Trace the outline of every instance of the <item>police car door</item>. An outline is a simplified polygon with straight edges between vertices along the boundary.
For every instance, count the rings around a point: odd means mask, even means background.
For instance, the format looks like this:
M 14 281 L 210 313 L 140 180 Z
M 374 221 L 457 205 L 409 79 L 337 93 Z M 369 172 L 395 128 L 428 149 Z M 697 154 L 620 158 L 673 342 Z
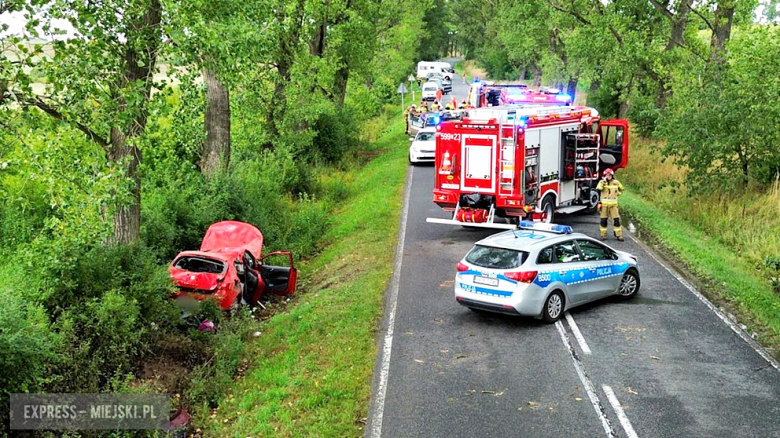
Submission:
M 583 239 L 579 239 L 578 244 L 584 260 L 587 265 L 586 277 L 591 278 L 590 285 L 591 283 L 591 301 L 614 294 L 618 287 L 622 277 L 622 273 L 620 267 L 616 262 L 617 256 L 611 249 L 595 241 Z
M 585 274 L 587 270 L 587 263 L 583 262 L 581 254 L 574 239 L 562 242 L 558 243 L 554 246 L 553 270 L 555 270 L 553 274 L 557 274 L 559 280 L 566 285 L 567 293 L 567 297 L 573 306 L 590 300 L 590 285 Z

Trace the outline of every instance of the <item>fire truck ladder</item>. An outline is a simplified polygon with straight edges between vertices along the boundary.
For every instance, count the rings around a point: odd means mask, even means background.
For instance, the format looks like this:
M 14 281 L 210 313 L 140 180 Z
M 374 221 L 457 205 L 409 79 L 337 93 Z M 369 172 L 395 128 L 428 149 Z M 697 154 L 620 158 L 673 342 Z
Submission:
M 499 154 L 500 152 L 499 166 L 497 178 L 499 182 L 498 192 L 507 191 L 511 194 L 515 194 L 515 150 L 517 142 L 517 135 L 516 120 L 517 116 L 516 111 L 511 111 L 506 114 L 506 118 L 503 117 L 499 119 Z M 504 129 L 506 125 L 511 123 L 512 129 L 512 137 L 504 137 Z M 510 178 L 503 177 L 506 168 Z M 508 186 L 508 190 L 504 189 Z

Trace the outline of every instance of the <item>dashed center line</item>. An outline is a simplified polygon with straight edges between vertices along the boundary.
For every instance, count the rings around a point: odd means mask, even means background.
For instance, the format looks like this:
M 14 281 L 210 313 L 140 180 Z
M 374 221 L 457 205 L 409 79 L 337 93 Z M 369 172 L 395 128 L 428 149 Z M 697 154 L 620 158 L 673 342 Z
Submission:
M 618 418 L 624 430 L 629 438 L 638 438 L 638 436 L 634 430 L 628 418 L 618 400 L 614 392 L 610 386 L 604 385 L 602 387 L 606 395 L 608 400 L 612 406 L 615 411 Z
M 589 347 L 572 316 L 566 311 L 565 317 L 570 328 L 580 346 L 580 347 L 584 354 L 591 355 L 592 353 Z

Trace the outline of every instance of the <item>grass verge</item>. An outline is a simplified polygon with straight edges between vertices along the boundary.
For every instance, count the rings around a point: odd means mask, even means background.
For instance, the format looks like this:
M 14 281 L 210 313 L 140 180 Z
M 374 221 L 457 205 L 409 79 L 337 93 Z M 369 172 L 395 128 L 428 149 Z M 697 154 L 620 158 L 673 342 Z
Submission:
M 759 341 L 763 343 L 774 357 L 780 358 L 780 296 L 774 293 L 766 279 L 749 263 L 732 250 L 713 237 L 695 227 L 678 215 L 673 215 L 665 211 L 631 191 L 626 191 L 621 198 L 621 208 L 645 231 L 649 232 L 650 238 L 663 247 L 664 254 L 685 265 L 687 269 L 702 280 L 705 286 L 702 292 L 715 302 L 728 308 L 758 334 Z
M 367 416 L 373 367 L 377 351 L 375 334 L 382 311 L 383 293 L 391 274 L 406 172 L 406 141 L 400 117 L 391 123 L 391 127 L 374 145 L 384 152 L 363 167 L 344 174 L 348 199 L 334 214 L 333 226 L 326 232 L 325 241 L 329 242 L 316 258 L 302 264 L 299 294 L 287 312 L 272 317 L 262 328 L 262 335 L 249 347 L 248 358 L 251 365 L 223 399 L 218 409 L 211 414 L 201 413 L 194 423 L 201 427 L 203 436 L 358 436 L 363 434 L 363 419 Z

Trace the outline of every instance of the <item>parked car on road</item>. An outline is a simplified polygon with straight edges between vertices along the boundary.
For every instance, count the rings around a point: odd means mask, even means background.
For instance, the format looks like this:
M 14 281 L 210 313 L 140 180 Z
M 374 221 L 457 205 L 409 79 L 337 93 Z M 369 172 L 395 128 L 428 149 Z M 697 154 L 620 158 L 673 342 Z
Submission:
M 426 127 L 417 132 L 415 137 L 410 138 L 411 144 L 409 154 L 409 162 L 413 164 L 424 162 L 433 162 L 435 157 L 435 137 L 436 131 L 435 127 Z
M 186 295 L 200 301 L 213 296 L 224 310 L 243 304 L 256 305 L 264 293 L 271 293 L 281 295 L 292 295 L 296 289 L 297 272 L 294 266 L 292 255 L 289 251 L 276 251 L 262 256 L 263 235 L 255 226 L 246 223 L 234 221 L 224 221 L 210 225 L 198 251 L 184 251 L 177 255 L 170 265 L 169 272 L 178 289 L 174 296 L 178 298 Z M 265 263 L 266 259 L 275 256 L 286 257 L 290 266 L 272 266 Z
M 636 256 L 616 250 L 583 234 L 573 233 L 571 227 L 522 221 L 518 229 L 499 233 L 479 241 L 458 264 L 454 289 L 457 302 L 473 310 L 481 310 L 516 315 L 538 317 L 549 323 L 557 321 L 565 311 L 580 305 L 613 295 L 626 299 L 635 297 L 641 286 Z
M 440 85 L 436 82 L 429 82 L 424 82 L 422 89 L 422 101 L 434 101 L 436 98 L 436 92 L 441 89 Z
M 435 81 L 440 83 L 442 89 L 445 94 L 452 92 L 452 80 L 446 77 L 441 73 L 429 73 L 426 78 L 427 81 Z

